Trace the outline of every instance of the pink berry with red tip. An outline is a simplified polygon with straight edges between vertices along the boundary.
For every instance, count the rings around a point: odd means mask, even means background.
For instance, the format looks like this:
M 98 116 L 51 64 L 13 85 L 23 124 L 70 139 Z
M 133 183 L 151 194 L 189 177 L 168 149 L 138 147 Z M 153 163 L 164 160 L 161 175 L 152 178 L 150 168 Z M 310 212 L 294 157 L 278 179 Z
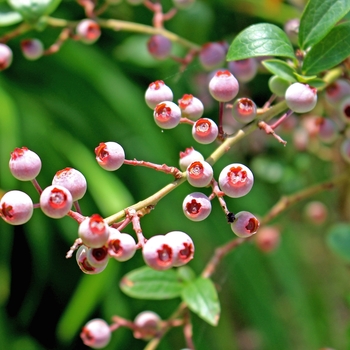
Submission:
M 80 336 L 84 344 L 94 349 L 99 349 L 103 348 L 109 344 L 111 337 L 111 330 L 108 324 L 102 319 L 97 318 L 89 321 L 83 328 Z
M 151 311 L 143 311 L 136 316 L 134 320 L 134 324 L 137 328 L 135 329 L 133 334 L 136 339 L 139 339 L 148 340 L 152 338 L 159 332 L 161 324 L 161 320 L 160 316 L 156 313 Z
M 158 104 L 164 101 L 172 101 L 173 99 L 173 93 L 171 89 L 161 80 L 157 80 L 157 81 L 150 83 L 145 93 L 145 100 L 147 105 L 152 109 L 154 109 L 157 105 Z
M 171 52 L 172 45 L 171 40 L 161 35 L 157 34 L 150 37 L 147 43 L 147 48 L 150 54 L 155 58 L 161 60 L 168 58 Z
M 43 190 L 40 196 L 40 207 L 44 214 L 52 218 L 58 219 L 63 217 L 68 214 L 71 209 L 73 203 L 73 199 L 71 194 L 68 189 L 62 186 L 56 185 L 51 185 Z
M 255 58 L 248 58 L 244 59 L 235 61 L 230 61 L 228 65 L 229 69 L 239 82 L 245 83 L 250 81 L 256 76 L 258 67 L 258 64 Z
M 82 272 L 86 274 L 96 274 L 100 273 L 106 268 L 108 261 L 105 264 L 98 267 L 92 266 L 88 260 L 87 256 L 89 248 L 84 245 L 81 245 L 77 251 L 76 254 L 76 260 L 78 265 Z
M 181 111 L 178 105 L 170 101 L 164 101 L 160 103 L 154 108 L 154 119 L 157 125 L 162 128 L 165 129 L 170 129 L 174 128 L 180 123 L 181 117 Z
M 119 144 L 115 142 L 101 142 L 98 147 L 95 148 L 96 159 L 99 165 L 104 169 L 108 171 L 114 171 L 118 169 L 123 165 L 125 158 L 125 153 L 123 147 Z
M 91 44 L 97 41 L 99 38 L 101 34 L 101 29 L 99 24 L 93 20 L 89 19 L 83 19 L 83 20 L 79 22 L 76 28 L 76 32 L 78 36 L 79 39 L 86 44 Z
M 195 123 L 192 128 L 192 135 L 195 140 L 199 143 L 204 144 L 209 144 L 215 141 L 218 135 L 218 127 L 216 123 L 212 120 L 208 118 L 199 118 Z
M 252 122 L 256 117 L 257 113 L 257 107 L 255 103 L 251 99 L 247 98 L 240 98 L 235 101 L 232 108 L 232 114 L 235 120 L 239 122 L 244 124 Z
M 184 152 L 180 152 L 180 156 L 179 165 L 181 170 L 184 171 L 186 170 L 189 165 L 193 162 L 197 160 L 199 161 L 203 161 L 204 159 L 203 155 L 199 152 L 194 149 L 193 147 L 188 147 Z
M 13 55 L 12 51 L 9 46 L 5 45 L 7 44 L 0 43 L 0 71 L 7 69 L 11 64 L 13 59 Z
M 42 164 L 39 156 L 34 152 L 25 147 L 20 148 L 15 148 L 11 155 L 9 163 L 9 167 L 12 174 L 16 179 L 23 181 L 30 181 L 36 178 L 40 172 Z
M 350 96 L 350 84 L 347 80 L 343 79 L 338 79 L 328 86 L 325 90 L 325 97 L 326 101 L 332 105 L 336 105 L 338 103 L 344 98 L 348 96 Z
M 285 95 L 285 100 L 288 106 L 293 112 L 300 113 L 305 113 L 311 111 L 316 106 L 317 100 L 317 89 L 313 88 L 306 84 L 297 82 L 290 85 L 287 89 Z
M 238 236 L 242 238 L 246 238 L 251 236 L 256 233 L 260 225 L 260 223 L 258 219 L 251 213 L 247 211 L 242 211 L 236 214 L 235 215 L 235 219 L 231 226 L 232 231 Z
M 205 187 L 209 185 L 213 177 L 213 170 L 210 164 L 205 161 L 194 161 L 188 166 L 186 171 L 188 183 L 189 182 L 192 186 L 197 187 Z
M 220 173 L 218 182 L 221 190 L 228 196 L 234 198 L 241 197 L 249 193 L 252 188 L 254 182 L 254 178 L 253 174 L 250 169 L 246 166 L 242 164 L 237 163 L 233 163 L 225 167 Z
M 208 197 L 204 194 L 200 192 L 193 192 L 185 197 L 182 206 L 185 216 L 189 219 L 193 221 L 201 221 L 205 219 L 210 215 L 212 207 L 211 202 Z
M 42 56 L 44 52 L 44 47 L 42 42 L 38 39 L 23 39 L 20 44 L 23 55 L 26 59 L 31 60 L 36 60 Z
M 173 266 L 177 267 L 182 266 L 186 264 L 193 259 L 194 253 L 194 245 L 192 240 L 190 236 L 184 232 L 180 231 L 171 231 L 165 235 L 167 241 L 172 248 L 173 252 Z
M 239 84 L 236 78 L 227 70 L 218 70 L 212 78 L 209 83 L 209 91 L 214 99 L 220 102 L 228 102 L 232 100 L 238 94 L 239 88 Z
M 95 214 L 90 217 L 88 217 L 80 223 L 78 231 L 79 236 L 82 240 L 84 245 L 94 248 L 98 248 L 104 246 L 107 242 L 109 238 L 110 230 L 109 226 L 99 214 Z
M 182 116 L 182 117 L 187 118 L 193 120 L 197 120 L 203 115 L 204 109 L 203 103 L 197 98 L 190 94 L 184 94 L 182 98 L 178 100 L 178 104 L 181 110 Z
M 165 270 L 169 269 L 173 266 L 174 256 L 173 248 L 169 245 L 168 241 L 164 235 L 156 235 L 149 238 L 144 245 L 142 251 L 143 258 L 146 264 L 152 268 L 156 270 Z
M 119 261 L 126 261 L 132 258 L 136 251 L 137 246 L 135 241 L 133 237 L 126 233 L 120 233 L 116 228 L 110 228 L 110 235 L 107 243 L 109 256 Z
M 0 215 L 3 220 L 12 225 L 20 225 L 25 223 L 29 221 L 32 216 L 33 212 L 33 203 L 30 197 L 26 193 L 17 190 L 13 190 L 8 192 L 3 195 L 0 201 Z

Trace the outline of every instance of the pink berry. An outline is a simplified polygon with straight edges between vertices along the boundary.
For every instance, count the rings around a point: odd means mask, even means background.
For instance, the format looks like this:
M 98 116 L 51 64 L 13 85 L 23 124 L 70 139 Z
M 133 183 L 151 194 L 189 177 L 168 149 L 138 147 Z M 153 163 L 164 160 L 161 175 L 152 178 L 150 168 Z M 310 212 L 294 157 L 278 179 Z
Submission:
M 181 231 L 171 231 L 165 235 L 166 238 L 173 251 L 174 258 L 173 259 L 173 266 L 177 267 L 182 266 L 186 264 L 193 259 L 194 251 L 194 245 L 191 237 L 187 234 Z
M 3 195 L 0 201 L 0 215 L 3 220 L 10 224 L 15 225 L 20 225 L 25 223 L 29 221 L 32 216 L 33 212 L 33 203 L 30 197 L 26 193 L 17 190 L 13 190 L 8 192 Z
M 335 141 L 339 135 L 338 132 L 337 126 L 335 122 L 329 118 L 324 118 L 320 117 L 315 120 L 317 127 L 318 131 L 317 135 L 320 140 L 325 143 L 329 144 Z
M 211 212 L 212 207 L 211 202 L 208 197 L 204 194 L 200 192 L 193 192 L 185 197 L 182 207 L 184 213 L 186 217 L 193 221 L 201 221 L 207 218 Z
M 288 106 L 293 112 L 300 113 L 305 113 L 311 111 L 316 106 L 317 100 L 317 90 L 309 86 L 309 85 L 296 82 L 290 85 L 286 91 L 285 96 L 285 100 Z
M 87 260 L 90 265 L 97 268 L 104 267 L 107 265 L 109 258 L 108 252 L 108 248 L 105 246 L 101 246 L 103 247 L 95 248 L 88 248 L 87 251 Z
M 235 215 L 235 219 L 231 226 L 232 231 L 238 236 L 242 238 L 246 238 L 256 233 L 258 229 L 260 224 L 258 220 L 254 215 L 249 212 L 245 211 L 241 211 Z
M 107 245 L 108 245 L 108 252 L 109 256 L 119 261 L 126 261 L 130 259 L 134 256 L 137 247 L 134 238 L 130 235 L 126 233 L 121 233 L 116 229 L 110 227 L 110 234 Z
M 51 185 L 44 189 L 40 196 L 40 206 L 44 214 L 52 218 L 58 219 L 63 217 L 68 214 L 71 208 L 73 203 L 73 199 L 71 194 L 68 189 L 62 186 L 56 185 Z
M 257 114 L 257 108 L 255 102 L 248 98 L 240 98 L 235 101 L 232 108 L 232 113 L 235 120 L 239 122 L 244 124 L 249 123 L 255 119 Z
M 219 185 L 221 189 L 226 195 L 230 197 L 235 198 L 241 197 L 249 193 L 252 188 L 254 182 L 254 178 L 253 174 L 250 169 L 246 166 L 242 164 L 237 163 L 233 163 L 225 167 L 221 172 L 219 176 Z
M 284 30 L 287 35 L 293 44 L 297 44 L 298 42 L 298 35 L 300 23 L 300 19 L 296 18 L 295 19 L 291 19 L 286 22 L 284 26 Z
M 174 255 L 173 250 L 169 244 L 165 236 L 163 235 L 156 235 L 149 238 L 142 248 L 142 252 L 143 258 L 146 264 L 152 268 L 156 270 L 165 270 L 170 269 L 173 265 Z
M 257 61 L 253 58 L 248 58 L 246 59 L 234 61 L 229 61 L 228 66 L 229 69 L 239 82 L 245 83 L 251 81 L 256 75 L 258 66 Z
M 118 169 L 123 165 L 125 158 L 125 154 L 124 150 L 122 146 L 115 142 L 101 142 L 98 147 L 95 148 L 96 159 L 99 165 L 104 169 L 110 171 L 114 171 Z
M 59 185 L 64 187 L 68 189 L 72 196 L 74 201 L 81 199 L 84 195 L 86 191 L 87 187 L 86 179 L 82 173 L 75 169 L 68 167 L 64 169 L 57 172 L 53 178 L 52 185 Z
M 340 149 L 340 153 L 342 157 L 346 162 L 350 164 L 350 138 L 346 138 L 341 142 Z
M 0 71 L 7 69 L 11 64 L 13 59 L 13 55 L 12 51 L 9 46 L 5 45 L 7 44 L 0 43 Z
M 76 28 L 76 32 L 80 40 L 86 44 L 91 44 L 97 41 L 99 38 L 101 34 L 101 30 L 99 24 L 93 20 L 89 19 L 82 19 L 78 24 Z
M 228 102 L 232 100 L 238 93 L 239 89 L 239 84 L 236 78 L 227 70 L 218 70 L 212 78 L 209 83 L 209 91 L 214 99 L 220 102 Z
M 344 79 L 338 79 L 327 87 L 325 91 L 325 97 L 326 101 L 332 105 L 336 105 L 343 99 L 348 96 L 350 96 L 350 82 Z
M 204 144 L 209 144 L 215 141 L 218 135 L 218 127 L 214 121 L 210 119 L 206 118 L 200 118 L 200 119 L 196 121 L 192 128 L 192 135 L 195 140 L 199 143 Z
M 319 201 L 310 201 L 305 207 L 305 214 L 307 219 L 312 223 L 316 225 L 323 225 L 327 219 L 328 215 L 328 210 L 325 204 Z
M 275 250 L 278 246 L 280 242 L 280 231 L 277 227 L 271 226 L 263 226 L 256 235 L 255 238 L 255 243 L 259 250 L 265 253 L 269 253 Z
M 199 161 L 203 161 L 204 159 L 203 155 L 199 152 L 193 149 L 195 148 L 192 147 L 188 147 L 184 152 L 180 152 L 180 156 L 179 165 L 181 170 L 184 171 L 186 170 L 189 165 L 193 162 L 197 160 Z
M 338 108 L 339 116 L 346 124 L 350 124 L 350 96 L 348 97 L 343 98 L 338 105 Z
M 171 89 L 161 80 L 157 80 L 157 81 L 151 83 L 147 89 L 145 95 L 145 100 L 147 105 L 152 109 L 154 109 L 157 105 L 163 101 L 172 101 L 173 99 L 173 93 Z
M 188 166 L 186 171 L 187 175 L 187 179 L 190 184 L 195 187 L 205 187 L 209 185 L 213 177 L 213 170 L 210 164 L 205 161 L 194 161 Z
M 226 50 L 225 46 L 221 43 L 217 42 L 211 42 L 203 45 L 199 53 L 198 57 L 200 62 L 204 69 L 209 70 L 207 71 L 212 70 L 218 68 L 224 64 L 226 56 Z
M 147 47 L 150 54 L 155 58 L 160 60 L 168 58 L 170 54 L 172 45 L 171 40 L 161 35 L 158 34 L 156 35 L 151 36 L 147 43 Z
M 11 153 L 11 157 L 9 163 L 9 167 L 12 174 L 16 179 L 23 181 L 30 181 L 36 178 L 39 173 L 41 169 L 41 160 L 37 154 L 25 147 L 17 148 Z
M 150 311 L 143 311 L 137 315 L 134 321 L 134 323 L 137 328 L 135 329 L 133 334 L 136 339 L 139 339 L 148 340 L 152 338 L 159 332 L 161 324 L 161 319 L 159 315 L 154 312 Z
M 20 42 L 22 52 L 25 58 L 29 60 L 36 60 L 42 56 L 44 52 L 44 47 L 42 42 L 38 39 L 25 39 Z
M 98 349 L 103 348 L 109 344 L 111 337 L 111 330 L 108 324 L 102 319 L 95 318 L 89 321 L 83 328 L 80 336 L 84 344 L 94 349 Z
M 164 101 L 160 103 L 154 108 L 154 119 L 157 125 L 162 128 L 165 129 L 171 129 L 176 127 L 179 123 L 181 119 L 181 111 L 179 107 L 174 103 L 170 101 Z
M 100 273 L 106 268 L 108 261 L 103 265 L 99 267 L 92 266 L 88 260 L 87 256 L 88 250 L 89 248 L 84 245 L 81 245 L 77 251 L 76 254 L 76 260 L 78 265 L 82 272 L 86 274 L 98 274 Z
M 203 103 L 197 98 L 190 94 L 184 94 L 182 98 L 178 100 L 178 104 L 181 110 L 182 116 L 182 117 L 187 118 L 192 120 L 196 120 L 200 118 L 203 115 L 204 109 Z
M 82 240 L 84 245 L 94 248 L 98 248 L 104 246 L 107 242 L 109 238 L 110 231 L 109 227 L 102 217 L 98 214 L 95 214 L 90 217 L 88 217 L 80 223 L 78 231 L 79 236 Z

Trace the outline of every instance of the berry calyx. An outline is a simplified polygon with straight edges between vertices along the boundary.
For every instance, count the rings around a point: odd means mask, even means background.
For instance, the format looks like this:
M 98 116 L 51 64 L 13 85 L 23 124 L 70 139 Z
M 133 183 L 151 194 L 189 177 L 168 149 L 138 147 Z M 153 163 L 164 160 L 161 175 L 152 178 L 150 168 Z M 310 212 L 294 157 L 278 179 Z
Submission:
M 204 194 L 200 192 L 193 192 L 185 197 L 182 206 L 185 216 L 189 219 L 193 221 L 201 221 L 207 218 L 211 212 L 212 207 L 211 202 L 208 197 Z
M 210 164 L 205 161 L 194 161 L 188 166 L 186 171 L 187 175 L 187 179 L 190 184 L 195 187 L 205 187 L 209 185 L 213 177 L 213 170 Z
M 114 171 L 118 169 L 123 165 L 125 158 L 125 153 L 123 147 L 119 144 L 115 142 L 101 142 L 98 147 L 95 148 L 96 159 L 99 165 L 104 169 L 110 171 Z
M 85 245 L 91 248 L 98 248 L 104 246 L 107 242 L 109 238 L 109 234 L 110 232 L 109 227 L 107 224 L 99 214 L 95 214 L 90 217 L 86 218 L 79 226 L 78 233 L 84 244 Z
M 194 251 L 194 245 L 192 240 L 190 236 L 184 232 L 180 231 L 171 231 L 165 235 L 167 241 L 172 248 L 173 252 L 173 266 L 177 267 L 182 266 L 186 264 L 193 259 Z
M 157 81 L 150 83 L 145 93 L 145 100 L 147 105 L 152 109 L 154 109 L 157 105 L 163 101 L 172 101 L 173 99 L 173 93 L 171 89 L 161 80 L 157 80 Z
M 170 269 L 173 265 L 174 255 L 172 247 L 168 243 L 167 238 L 163 235 L 156 235 L 149 238 L 142 248 L 142 252 L 143 258 L 146 264 L 152 268 L 156 270 L 165 270 Z
M 36 178 L 40 171 L 42 166 L 40 157 L 37 154 L 25 147 L 20 148 L 15 148 L 11 155 L 9 163 L 9 167 L 12 174 L 16 179 L 23 181 L 30 181 Z
M 164 101 L 160 103 L 154 108 L 154 119 L 157 125 L 162 128 L 165 129 L 170 129 L 174 128 L 179 124 L 181 117 L 181 111 L 179 107 L 174 103 L 170 101 Z
M 256 233 L 260 225 L 259 221 L 254 215 L 247 211 L 242 211 L 236 214 L 235 215 L 235 221 L 231 224 L 231 228 L 234 233 L 238 236 L 242 238 L 246 238 L 251 236 Z
M 40 196 L 40 207 L 44 214 L 52 218 L 57 218 L 55 219 L 61 218 L 68 214 L 71 208 L 73 203 L 73 199 L 71 194 L 68 189 L 62 186 L 56 185 L 51 185 L 44 189 Z
M 236 78 L 227 70 L 218 70 L 212 78 L 209 83 L 209 91 L 214 99 L 220 102 L 228 102 L 232 100 L 238 93 L 239 89 L 239 84 Z
M 95 248 L 88 248 L 87 251 L 87 260 L 90 265 L 97 268 L 104 267 L 107 265 L 109 258 L 108 252 L 108 248 L 105 246 L 101 246 L 103 247 Z
M 300 113 L 305 113 L 310 111 L 316 106 L 317 100 L 317 90 L 309 86 L 309 85 L 296 82 L 290 85 L 287 89 L 285 95 L 285 100 L 288 106 L 293 112 Z
M 184 171 L 185 171 L 190 164 L 194 161 L 196 160 L 201 161 L 205 160 L 204 159 L 203 155 L 199 152 L 193 149 L 195 148 L 192 147 L 188 147 L 184 152 L 180 152 L 180 156 L 179 165 L 181 170 Z
M 232 114 L 236 121 L 237 121 L 244 124 L 249 123 L 255 119 L 257 114 L 257 107 L 255 103 L 251 99 L 247 98 L 240 98 L 235 101 L 232 108 Z
M 108 324 L 102 319 L 96 318 L 89 321 L 83 328 L 80 336 L 84 344 L 94 349 L 99 349 L 104 347 L 110 342 L 111 336 L 111 330 Z
M 192 135 L 194 139 L 198 142 L 202 144 L 209 144 L 215 141 L 218 135 L 218 127 L 214 121 L 210 119 L 206 118 L 200 118 L 200 119 L 196 121 L 192 128 Z

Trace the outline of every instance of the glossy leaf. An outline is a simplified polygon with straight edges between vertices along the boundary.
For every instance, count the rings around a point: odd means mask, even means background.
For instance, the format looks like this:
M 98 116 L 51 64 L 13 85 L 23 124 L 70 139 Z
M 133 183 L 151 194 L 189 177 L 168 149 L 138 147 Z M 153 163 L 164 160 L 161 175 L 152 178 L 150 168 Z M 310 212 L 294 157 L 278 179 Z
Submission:
M 220 305 L 216 289 L 212 281 L 207 278 L 199 277 L 199 278 L 185 286 L 181 294 L 183 301 L 188 305 L 189 309 L 195 313 L 204 320 L 215 327 L 218 323 L 220 315 Z
M 302 15 L 300 23 L 299 34 L 299 44 L 302 49 L 305 49 L 317 43 L 321 40 L 331 31 L 335 24 L 347 14 L 350 10 L 350 1 L 346 0 L 310 0 L 308 3 Z
M 278 76 L 283 79 L 289 82 L 295 82 L 296 80 L 294 73 L 295 73 L 295 70 L 289 65 L 284 61 L 276 59 L 267 59 L 262 62 L 262 63 L 267 70 L 273 74 Z
M 328 246 L 338 255 L 348 261 L 350 261 L 350 225 L 344 223 L 335 225 L 330 229 L 327 240 Z
M 291 42 L 283 30 L 275 25 L 266 23 L 261 23 L 259 24 L 252 25 L 241 32 L 237 35 L 231 44 L 228 51 L 227 58 L 228 61 L 245 59 L 250 57 L 269 56 L 276 56 L 287 57 L 295 59 L 294 51 Z
M 140 299 L 153 300 L 160 300 L 176 298 L 180 295 L 183 285 L 180 281 L 175 270 L 157 271 L 146 266 L 132 271 L 123 277 L 120 283 L 120 286 L 123 292 L 129 296 Z
M 0 27 L 4 26 L 9 26 L 21 22 L 23 19 L 20 13 L 13 11 L 11 7 L 6 3 L 1 3 L 0 6 Z
M 304 74 L 317 74 L 325 70 L 333 68 L 340 63 L 350 55 L 350 22 L 346 22 L 337 26 L 324 38 L 310 49 L 305 58 L 302 69 Z

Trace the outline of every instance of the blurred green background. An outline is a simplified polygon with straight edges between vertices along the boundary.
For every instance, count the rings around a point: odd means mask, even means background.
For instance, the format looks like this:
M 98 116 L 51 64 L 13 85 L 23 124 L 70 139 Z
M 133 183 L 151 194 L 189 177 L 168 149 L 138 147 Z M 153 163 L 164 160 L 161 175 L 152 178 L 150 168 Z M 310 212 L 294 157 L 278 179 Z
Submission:
M 152 111 L 145 105 L 143 95 L 149 83 L 160 79 L 173 89 L 175 102 L 186 93 L 205 98 L 206 75 L 196 59 L 182 72 L 173 60 L 155 61 L 149 55 L 145 46 L 148 36 L 105 30 L 97 43 L 90 46 L 74 41 L 67 41 L 58 53 L 32 62 L 24 59 L 19 48 L 19 41 L 27 36 L 40 38 L 47 47 L 54 42 L 60 30 L 48 28 L 42 31 L 28 33 L 8 42 L 14 53 L 13 66 L 0 74 L 0 188 L 2 192 L 14 189 L 26 191 L 36 203 L 39 198 L 30 183 L 20 182 L 11 177 L 8 167 L 10 152 L 16 147 L 26 146 L 40 155 L 43 165 L 38 181 L 44 187 L 50 184 L 56 171 L 69 166 L 82 171 L 88 181 L 88 192 L 80 202 L 83 213 L 87 216 L 97 212 L 107 216 L 147 197 L 171 181 L 171 177 L 146 168 L 124 166 L 115 173 L 104 172 L 94 160 L 94 149 L 100 142 L 116 141 L 124 147 L 127 158 L 178 166 L 179 152 L 192 145 L 206 157 L 215 149 L 215 145 L 198 145 L 192 140 L 189 125 L 181 125 L 175 129 L 162 131 L 153 123 Z M 282 233 L 280 246 L 270 254 L 262 253 L 252 241 L 238 248 L 223 260 L 213 279 L 218 288 L 222 309 L 219 325 L 215 329 L 193 315 L 194 339 L 197 349 L 243 350 L 318 349 L 322 348 L 349 349 L 349 264 L 330 251 L 326 243 L 327 233 L 332 223 L 349 221 L 347 187 L 324 193 L 310 199 L 323 201 L 329 210 L 327 222 L 317 226 L 305 219 L 304 211 L 307 201 L 302 201 L 275 220 Z M 15 228 L 0 221 L 0 349 L 22 350 L 57 349 L 86 349 L 79 337 L 80 328 L 91 318 L 100 317 L 109 321 L 114 314 L 132 319 L 141 311 L 151 309 L 167 319 L 175 309 L 180 300 L 156 301 L 138 300 L 127 297 L 119 290 L 119 281 L 124 274 L 144 264 L 139 250 L 131 261 L 123 263 L 111 261 L 103 274 L 92 276 L 83 275 L 73 258 L 67 260 L 64 255 L 77 237 L 77 224 L 70 218 L 56 220 L 47 218 L 37 208 L 31 221 Z M 244 198 L 227 200 L 228 208 L 234 212 L 248 210 L 262 217 L 282 195 L 289 194 L 331 177 L 342 164 L 323 160 L 317 154 L 295 149 L 291 132 L 283 134 L 289 142 L 286 148 L 271 137 L 258 131 L 237 145 L 214 166 L 216 176 L 222 167 L 233 162 L 242 162 L 253 170 L 256 180 L 252 191 Z M 226 40 L 230 43 L 234 35 L 251 24 L 266 21 L 282 26 L 286 20 L 300 16 L 303 3 L 298 1 L 260 0 L 239 1 L 221 0 L 197 0 L 193 8 L 178 13 L 165 27 L 200 45 L 210 41 Z M 141 224 L 146 237 L 180 229 L 191 235 L 196 247 L 195 258 L 189 265 L 199 274 L 216 248 L 234 237 L 216 200 L 213 204 L 213 212 L 205 221 L 196 223 L 185 220 L 181 207 L 183 198 L 194 189 L 185 183 L 159 203 L 153 212 L 142 219 Z M 110 8 L 101 16 L 151 24 L 152 14 L 142 6 L 132 7 L 124 1 Z M 242 86 L 240 95 L 249 94 L 260 106 L 269 98 L 268 75 L 261 71 L 254 80 Z M 114 333 L 108 349 L 142 349 L 146 343 L 133 338 L 130 330 L 120 329 Z M 74 20 L 84 19 L 84 10 L 74 1 L 63 1 L 52 16 Z M 173 329 L 161 342 L 159 350 L 185 348 L 181 329 Z M 206 116 L 216 120 L 218 108 L 209 97 L 206 101 Z M 185 54 L 181 47 L 173 46 L 173 53 L 181 55 Z M 171 1 L 162 1 L 165 9 L 170 9 Z M 1 28 L 2 34 L 9 28 Z

